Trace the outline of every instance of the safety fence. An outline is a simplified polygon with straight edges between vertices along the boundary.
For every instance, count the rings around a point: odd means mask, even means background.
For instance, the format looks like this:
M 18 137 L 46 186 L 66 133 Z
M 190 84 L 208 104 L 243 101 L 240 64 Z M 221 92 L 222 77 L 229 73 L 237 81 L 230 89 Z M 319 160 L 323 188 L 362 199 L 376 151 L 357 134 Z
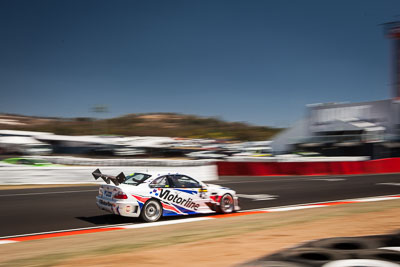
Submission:
M 390 158 L 386 159 L 361 161 L 347 161 L 325 162 L 245 162 L 223 161 L 217 162 L 218 176 L 270 176 L 293 175 L 341 175 L 368 174 L 391 173 L 396 173 L 400 172 L 400 158 Z

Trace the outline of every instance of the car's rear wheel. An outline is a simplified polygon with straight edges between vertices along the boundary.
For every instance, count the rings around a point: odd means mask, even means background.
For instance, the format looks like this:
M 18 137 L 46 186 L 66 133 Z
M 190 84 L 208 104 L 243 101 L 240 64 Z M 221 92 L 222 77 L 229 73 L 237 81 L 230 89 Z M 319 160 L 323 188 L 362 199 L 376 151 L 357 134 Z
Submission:
M 160 218 L 162 214 L 162 210 L 163 210 L 161 205 L 157 200 L 151 199 L 146 202 L 141 212 L 141 215 L 140 215 L 143 220 L 147 222 L 154 222 L 160 219 Z
M 220 204 L 218 208 L 217 207 L 217 212 L 222 213 L 232 213 L 234 210 L 234 200 L 231 194 L 226 194 L 222 196 L 219 203 Z

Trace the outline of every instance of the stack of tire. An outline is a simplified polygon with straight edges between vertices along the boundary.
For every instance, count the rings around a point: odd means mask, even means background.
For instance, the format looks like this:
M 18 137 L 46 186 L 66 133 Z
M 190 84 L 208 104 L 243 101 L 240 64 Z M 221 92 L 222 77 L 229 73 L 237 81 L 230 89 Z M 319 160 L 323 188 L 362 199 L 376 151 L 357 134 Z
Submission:
M 400 267 L 400 232 L 390 235 L 382 235 L 362 237 L 348 237 L 324 239 L 308 242 L 298 246 L 270 255 L 261 258 L 238 266 L 243 267 L 304 267 Z

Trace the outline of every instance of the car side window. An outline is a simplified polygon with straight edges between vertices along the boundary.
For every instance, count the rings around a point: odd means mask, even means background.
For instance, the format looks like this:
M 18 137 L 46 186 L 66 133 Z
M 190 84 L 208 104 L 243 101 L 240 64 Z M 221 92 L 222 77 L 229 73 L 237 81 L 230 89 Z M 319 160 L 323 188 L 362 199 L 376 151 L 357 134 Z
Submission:
M 169 187 L 169 184 L 166 176 L 162 176 L 164 177 L 160 177 L 156 179 L 152 182 L 150 183 L 150 187 L 155 188 L 165 188 Z
M 175 188 L 201 188 L 201 184 L 197 181 L 192 178 L 189 177 L 184 175 L 172 175 L 174 176 L 170 176 L 170 177 L 172 180 Z

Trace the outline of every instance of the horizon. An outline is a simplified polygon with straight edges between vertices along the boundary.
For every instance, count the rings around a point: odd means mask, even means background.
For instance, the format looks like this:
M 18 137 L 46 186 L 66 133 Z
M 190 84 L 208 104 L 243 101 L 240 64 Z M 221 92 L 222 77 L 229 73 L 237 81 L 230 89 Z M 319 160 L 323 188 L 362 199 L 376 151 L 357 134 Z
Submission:
M 241 123 L 246 124 L 249 126 L 259 127 L 263 127 L 275 129 L 284 129 L 284 127 L 276 127 L 269 125 L 260 125 L 245 121 L 237 121 L 225 120 L 224 118 L 213 116 L 205 116 L 193 114 L 185 113 L 163 112 L 151 112 L 147 113 L 132 113 L 124 114 L 113 117 L 106 117 L 108 118 L 100 117 L 62 117 L 39 116 L 21 114 L 7 113 L 0 113 L 0 116 L 14 116 L 29 117 L 47 119 L 52 119 L 73 120 L 82 119 L 105 120 L 115 119 L 118 118 L 131 115 L 138 115 L 136 116 L 145 115 L 169 115 L 188 116 L 192 116 L 203 119 L 214 119 L 219 120 L 223 122 L 230 123 Z

